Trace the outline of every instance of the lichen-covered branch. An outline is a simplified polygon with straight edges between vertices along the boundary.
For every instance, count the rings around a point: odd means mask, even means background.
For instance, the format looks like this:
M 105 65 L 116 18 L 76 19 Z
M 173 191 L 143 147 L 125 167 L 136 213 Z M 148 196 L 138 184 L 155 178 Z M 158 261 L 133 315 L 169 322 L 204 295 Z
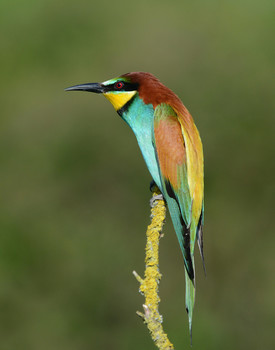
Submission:
M 159 312 L 158 307 L 160 300 L 158 293 L 158 287 L 161 277 L 159 270 L 159 242 L 166 213 L 166 207 L 162 196 L 158 188 L 154 186 L 151 202 L 151 224 L 148 226 L 146 234 L 147 238 L 146 248 L 145 269 L 145 276 L 143 280 L 135 271 L 133 273 L 140 284 L 139 290 L 145 296 L 145 302 L 143 306 L 144 313 L 138 312 L 137 313 L 144 321 L 156 346 L 161 350 L 174 349 L 173 345 L 169 340 L 166 333 L 164 331 L 162 325 L 162 317 Z

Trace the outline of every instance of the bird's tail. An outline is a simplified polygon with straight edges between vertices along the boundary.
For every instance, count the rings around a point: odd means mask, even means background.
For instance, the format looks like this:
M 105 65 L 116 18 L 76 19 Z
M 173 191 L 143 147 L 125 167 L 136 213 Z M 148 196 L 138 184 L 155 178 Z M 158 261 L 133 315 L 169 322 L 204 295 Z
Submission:
M 192 281 L 190 278 L 185 268 L 186 295 L 185 296 L 186 310 L 188 315 L 189 327 L 189 328 L 191 343 L 192 345 L 192 322 L 193 312 L 195 300 L 195 277 Z M 194 257 L 192 257 L 193 269 L 194 267 Z

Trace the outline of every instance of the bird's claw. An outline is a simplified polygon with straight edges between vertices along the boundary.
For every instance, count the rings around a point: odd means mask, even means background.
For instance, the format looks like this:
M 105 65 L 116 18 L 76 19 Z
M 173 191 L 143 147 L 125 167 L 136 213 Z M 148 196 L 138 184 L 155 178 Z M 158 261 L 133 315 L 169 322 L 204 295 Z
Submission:
M 162 200 L 164 199 L 162 194 L 157 194 L 159 195 L 154 195 L 150 200 L 150 206 L 152 207 L 154 206 L 156 201 L 158 200 Z

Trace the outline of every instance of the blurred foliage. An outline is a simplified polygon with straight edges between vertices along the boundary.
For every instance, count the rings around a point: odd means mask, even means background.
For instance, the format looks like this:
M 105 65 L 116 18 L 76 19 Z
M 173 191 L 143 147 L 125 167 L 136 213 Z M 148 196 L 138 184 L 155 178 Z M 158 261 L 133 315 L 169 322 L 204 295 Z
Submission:
M 193 349 L 272 349 L 274 345 L 275 308 L 274 255 L 274 146 L 274 3 L 268 0 L 210 1 L 105 1 L 1 0 L 0 7 L 1 84 L 0 155 L 1 164 L 0 257 L 1 286 L 0 291 L 0 333 L 2 350 L 121 349 L 150 349 L 154 347 L 145 328 L 135 314 L 143 302 L 131 270 L 142 273 L 144 266 L 145 231 L 149 220 L 150 177 L 141 157 L 135 138 L 104 97 L 86 93 L 65 93 L 63 89 L 73 84 L 106 80 L 129 71 L 150 71 L 180 96 L 193 115 L 203 138 L 205 157 L 205 256 L 208 276 L 204 278 L 201 264 L 197 255 L 197 295 L 193 329 Z M 160 288 L 161 306 L 165 329 L 177 349 L 189 348 L 188 327 L 184 304 L 184 272 L 182 259 L 171 223 L 168 218 L 164 238 L 161 242 L 160 265 L 163 276 Z

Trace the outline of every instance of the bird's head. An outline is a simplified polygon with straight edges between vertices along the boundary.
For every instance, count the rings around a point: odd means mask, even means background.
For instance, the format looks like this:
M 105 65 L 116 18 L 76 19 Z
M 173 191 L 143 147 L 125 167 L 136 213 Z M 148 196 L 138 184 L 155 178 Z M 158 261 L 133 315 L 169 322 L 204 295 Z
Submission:
M 120 111 L 136 97 L 141 98 L 145 104 L 152 104 L 154 107 L 160 103 L 168 101 L 168 100 L 177 98 L 173 92 L 162 84 L 159 80 L 150 73 L 138 72 L 133 72 L 131 73 L 124 74 L 119 77 L 100 83 L 89 83 L 77 85 L 67 88 L 66 91 L 85 91 L 103 94 L 112 104 L 116 111 Z
M 89 83 L 77 85 L 67 88 L 66 91 L 85 91 L 103 94 L 112 104 L 117 112 L 118 111 L 137 94 L 139 86 L 137 82 L 132 81 L 126 74 L 121 76 L 101 83 Z

